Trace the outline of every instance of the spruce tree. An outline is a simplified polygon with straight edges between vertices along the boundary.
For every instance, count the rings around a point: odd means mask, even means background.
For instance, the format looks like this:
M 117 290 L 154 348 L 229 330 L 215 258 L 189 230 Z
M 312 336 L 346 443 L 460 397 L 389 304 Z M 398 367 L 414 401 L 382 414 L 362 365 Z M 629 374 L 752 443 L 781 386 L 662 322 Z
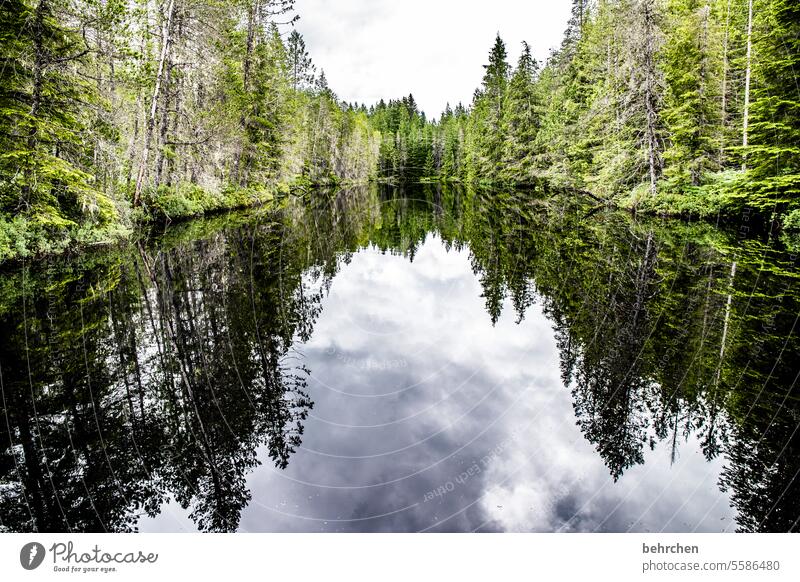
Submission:
M 763 0 L 754 4 L 755 16 L 759 32 L 754 45 L 753 98 L 750 108 L 749 146 L 746 150 L 749 186 L 752 197 L 747 204 L 769 210 L 787 206 L 797 207 L 800 203 L 800 90 L 798 83 L 800 72 L 800 5 L 794 0 Z
M 473 102 L 473 111 L 470 117 L 470 175 L 475 179 L 492 182 L 499 178 L 503 154 L 504 138 L 502 128 L 504 105 L 509 73 L 505 43 L 498 34 L 489 55 L 488 65 L 484 65 L 485 71 L 481 87 L 475 94 Z
M 78 31 L 63 24 L 59 14 L 65 7 L 57 0 L 8 0 L 0 13 L 0 44 L 3 48 L 3 65 L 0 70 L 0 211 L 25 215 L 43 229 L 63 229 L 89 218 L 106 222 L 116 218 L 117 213 L 110 199 L 93 186 L 92 150 L 87 146 L 93 109 L 98 106 L 98 97 L 93 86 L 79 75 L 78 68 L 89 52 Z
M 669 134 L 669 146 L 664 153 L 666 164 L 665 174 L 673 188 L 682 191 L 689 187 L 700 185 L 705 175 L 718 169 L 719 127 L 721 120 L 719 89 L 719 65 L 721 60 L 715 50 L 717 46 L 717 27 L 712 17 L 710 1 L 706 0 L 671 0 L 668 11 L 670 23 L 664 58 L 666 92 L 663 116 Z
M 506 180 L 519 183 L 527 183 L 532 180 L 535 151 L 533 146 L 539 127 L 540 107 L 535 85 L 535 81 L 538 70 L 538 64 L 531 54 L 530 47 L 527 42 L 523 42 L 523 49 L 516 68 L 510 80 L 504 106 L 503 133 L 505 139 L 503 157 L 503 175 Z

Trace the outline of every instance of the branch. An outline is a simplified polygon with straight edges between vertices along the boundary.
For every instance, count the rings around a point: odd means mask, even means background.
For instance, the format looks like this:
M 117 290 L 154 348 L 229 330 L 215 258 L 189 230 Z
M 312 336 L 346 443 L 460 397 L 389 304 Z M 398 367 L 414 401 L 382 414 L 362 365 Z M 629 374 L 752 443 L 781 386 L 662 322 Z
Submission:
M 209 135 L 204 138 L 196 141 L 181 141 L 183 142 L 175 141 L 165 141 L 164 143 L 165 145 L 184 146 L 191 146 L 198 145 L 206 143 L 213 137 Z

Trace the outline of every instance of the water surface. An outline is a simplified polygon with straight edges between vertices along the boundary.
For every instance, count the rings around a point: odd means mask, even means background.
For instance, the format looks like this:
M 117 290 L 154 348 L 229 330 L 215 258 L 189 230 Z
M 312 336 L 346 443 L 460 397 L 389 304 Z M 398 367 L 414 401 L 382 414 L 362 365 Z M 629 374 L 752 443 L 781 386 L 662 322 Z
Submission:
M 796 257 L 777 242 L 744 236 L 742 228 L 642 219 L 527 192 L 485 192 L 417 185 L 405 188 L 362 188 L 295 202 L 278 212 L 255 211 L 182 224 L 122 249 L 53 260 L 4 273 L 0 290 L 0 369 L 3 397 L 0 434 L 0 527 L 15 531 L 787 531 L 798 525 L 798 374 Z

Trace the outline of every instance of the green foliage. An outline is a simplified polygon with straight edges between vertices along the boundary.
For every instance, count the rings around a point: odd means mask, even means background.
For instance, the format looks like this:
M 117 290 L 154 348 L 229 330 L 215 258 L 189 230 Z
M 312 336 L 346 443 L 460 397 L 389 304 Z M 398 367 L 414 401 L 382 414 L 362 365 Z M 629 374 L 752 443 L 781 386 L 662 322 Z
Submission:
M 797 72 L 800 68 L 800 7 L 791 0 L 754 0 L 752 91 L 747 148 L 741 147 L 745 122 L 745 82 L 751 62 L 746 59 L 748 3 L 729 0 L 643 0 L 636 2 L 605 0 L 592 4 L 577 0 L 562 45 L 539 72 L 526 47 L 515 71 L 509 76 L 504 43 L 498 36 L 491 50 L 482 85 L 476 91 L 471 108 L 460 119 L 447 110 L 438 124 L 431 124 L 433 135 L 423 157 L 440 177 L 479 182 L 525 183 L 543 177 L 554 185 L 578 188 L 643 212 L 690 216 L 709 216 L 733 212 L 746 206 L 771 214 L 795 203 L 800 193 L 800 90 L 797 85 Z M 385 159 L 397 153 L 386 147 Z M 747 172 L 738 171 L 744 159 Z
M 287 43 L 288 63 L 288 67 L 293 89 L 298 90 L 304 90 L 312 87 L 315 80 L 315 67 L 309 54 L 306 49 L 305 41 L 297 30 L 293 30 L 289 36 Z
M 63 251 L 71 245 L 94 244 L 123 236 L 134 222 L 183 218 L 225 209 L 263 203 L 299 181 L 307 186 L 364 181 L 376 177 L 380 138 L 365 108 L 340 103 L 322 73 L 317 77 L 301 36 L 295 30 L 285 46 L 276 22 L 294 3 L 290 0 L 277 0 L 266 5 L 252 0 L 230 3 L 188 4 L 166 0 L 138 0 L 131 4 L 118 0 L 8 0 L 0 14 L 0 37 L 5 65 L 0 68 L 0 220 L 3 224 L 2 259 Z
M 217 2 L 202 4 L 155 0 L 7 0 L 0 15 L 0 40 L 5 65 L 0 68 L 0 218 L 3 224 L 3 257 L 32 255 L 115 238 L 137 221 L 180 218 L 261 202 L 291 185 L 308 190 L 316 186 L 362 182 L 374 179 L 527 184 L 545 179 L 557 187 L 571 187 L 648 212 L 708 216 L 748 206 L 770 215 L 794 208 L 800 195 L 800 93 L 795 76 L 800 68 L 800 10 L 793 0 L 753 0 L 752 59 L 746 58 L 748 3 L 734 0 L 575 0 L 562 44 L 540 70 L 526 42 L 515 68 L 508 64 L 505 42 L 498 35 L 489 51 L 482 81 L 469 106 L 448 107 L 436 121 L 419 110 L 413 95 L 370 106 L 341 102 L 321 70 L 318 75 L 301 35 L 293 29 L 285 42 L 276 23 L 293 5 L 292 0 Z M 749 110 L 748 146 L 742 147 L 745 111 Z M 745 103 L 745 78 L 751 78 L 751 100 Z
M 755 54 L 753 100 L 751 106 L 752 118 L 749 131 L 749 146 L 745 152 L 749 180 L 747 188 L 750 195 L 749 203 L 768 212 L 775 207 L 783 208 L 800 200 L 800 87 L 797 82 L 800 71 L 800 5 L 792 0 L 762 0 L 755 2 L 757 35 L 754 44 Z
M 424 113 L 420 112 L 413 95 L 396 100 L 390 100 L 387 104 L 382 100 L 370 110 L 370 123 L 381 135 L 378 163 L 378 177 L 398 177 L 404 179 L 416 180 L 427 174 L 427 168 L 429 157 L 433 163 L 433 126 L 427 123 Z
M 800 233 L 800 209 L 796 208 L 785 215 L 783 219 L 783 226 L 784 230 L 796 232 Z
M 796 208 L 782 217 L 782 222 L 783 232 L 781 233 L 781 237 L 784 243 L 790 251 L 796 253 L 800 252 L 800 209 Z
M 110 244 L 126 238 L 130 233 L 129 229 L 117 222 L 100 223 L 89 220 L 77 223 L 64 219 L 55 208 L 38 207 L 28 213 L 7 218 L 0 216 L 0 262 L 35 258 L 50 254 L 62 253 L 72 247 L 84 247 L 99 244 Z
M 469 130 L 466 149 L 468 178 L 473 181 L 494 182 L 500 179 L 504 151 L 505 137 L 503 127 L 506 114 L 506 96 L 510 71 L 505 44 L 498 34 L 490 52 L 481 87 L 476 91 L 468 126 Z M 520 80 L 528 73 L 523 71 L 520 75 Z
M 183 219 L 198 216 L 217 211 L 246 207 L 268 202 L 274 198 L 273 192 L 264 188 L 243 188 L 230 186 L 219 192 L 213 192 L 191 183 L 182 182 L 173 187 L 161 186 L 157 190 L 147 192 L 144 197 L 144 204 L 150 216 L 160 219 L 172 220 Z
M 22 257 L 63 250 L 69 243 L 76 228 L 86 229 L 92 225 L 102 230 L 118 222 L 119 216 L 112 198 L 97 188 L 92 163 L 92 147 L 86 143 L 93 109 L 102 105 L 97 90 L 80 75 L 80 68 L 85 65 L 87 50 L 79 50 L 83 44 L 77 28 L 63 23 L 62 17 L 70 6 L 60 1 L 40 1 L 35 4 L 26 0 L 14 0 L 13 5 L 5 4 L 0 14 L 0 43 L 3 47 L 5 64 L 0 70 L 0 218 L 3 233 L 0 245 L 0 259 Z
M 531 54 L 529 45 L 523 41 L 523 49 L 506 91 L 502 124 L 504 137 L 502 170 L 504 180 L 515 183 L 530 183 L 534 177 L 535 152 L 530 145 L 535 143 L 540 124 L 541 106 L 535 82 L 538 71 L 538 64 Z
M 670 137 L 670 145 L 663 155 L 667 165 L 665 173 L 671 190 L 679 192 L 687 188 L 699 186 L 707 174 L 718 169 L 718 156 L 720 149 L 718 142 L 720 119 L 718 94 L 720 85 L 719 75 L 720 57 L 713 52 L 720 44 L 716 42 L 717 30 L 713 21 L 709 3 L 703 0 L 672 0 L 669 5 L 669 15 L 670 27 L 664 55 L 667 88 L 663 115 Z

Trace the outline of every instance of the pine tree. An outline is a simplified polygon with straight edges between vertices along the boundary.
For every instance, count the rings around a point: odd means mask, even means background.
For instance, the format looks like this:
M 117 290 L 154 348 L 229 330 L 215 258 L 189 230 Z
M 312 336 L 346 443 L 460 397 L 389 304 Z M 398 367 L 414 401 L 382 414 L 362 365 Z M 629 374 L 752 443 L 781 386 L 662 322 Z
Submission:
M 523 42 L 523 49 L 516 68 L 510 80 L 504 106 L 504 114 L 502 126 L 505 139 L 503 157 L 503 174 L 505 179 L 517 183 L 529 183 L 533 177 L 533 165 L 536 152 L 533 147 L 540 124 L 540 106 L 535 85 L 536 76 L 538 72 L 538 64 L 531 54 L 530 47 L 527 42 Z
M 714 50 L 718 45 L 716 26 L 712 19 L 710 0 L 671 0 L 669 7 L 670 28 L 665 49 L 665 83 L 667 88 L 662 116 L 667 127 L 670 144 L 664 155 L 666 166 L 665 174 L 672 188 L 683 191 L 688 187 L 701 185 L 705 175 L 720 168 L 717 163 L 719 127 L 721 123 L 720 100 L 717 92 L 719 85 L 719 59 Z
M 800 5 L 794 0 L 764 0 L 755 4 L 755 17 L 760 34 L 756 35 L 753 48 L 756 57 L 753 62 L 753 101 L 750 106 L 749 146 L 746 150 L 749 186 L 753 196 L 748 204 L 770 210 L 800 203 L 800 90 L 797 85 L 800 72 Z
M 87 145 L 93 109 L 100 103 L 94 86 L 79 75 L 79 67 L 87 58 L 89 51 L 78 32 L 63 15 L 65 7 L 59 0 L 40 0 L 34 4 L 28 0 L 8 0 L 0 13 L 0 44 L 3 48 L 3 63 L 0 72 L 0 211 L 26 215 L 43 229 L 62 229 L 90 218 L 106 222 L 116 219 L 117 213 L 111 200 L 94 186 L 91 150 Z
M 288 36 L 287 49 L 292 85 L 295 90 L 302 90 L 313 86 L 315 75 L 315 67 L 310 56 L 307 51 L 304 39 L 296 29 Z

